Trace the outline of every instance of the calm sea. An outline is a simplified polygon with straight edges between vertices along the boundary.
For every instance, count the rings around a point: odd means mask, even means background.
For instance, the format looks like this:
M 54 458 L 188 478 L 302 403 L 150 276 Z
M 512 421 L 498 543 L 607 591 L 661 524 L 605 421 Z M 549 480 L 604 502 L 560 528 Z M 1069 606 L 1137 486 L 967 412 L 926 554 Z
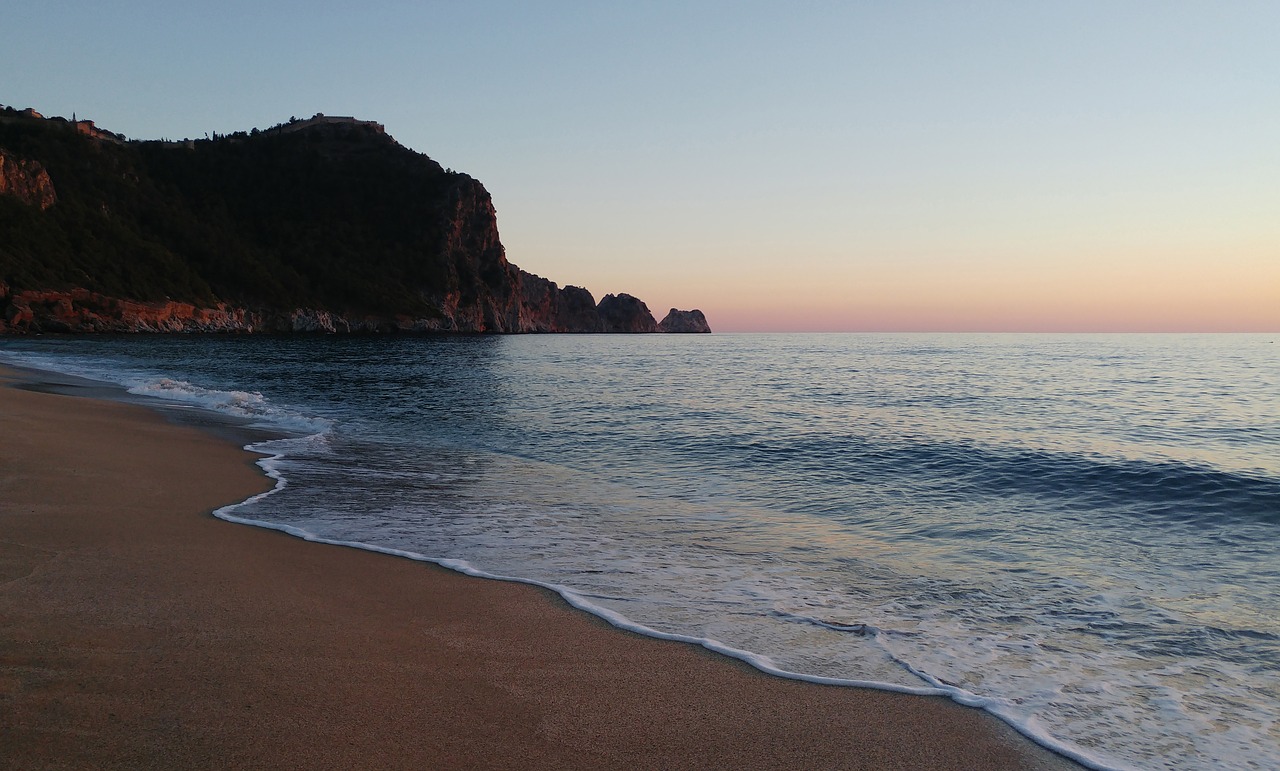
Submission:
M 275 456 L 263 464 L 285 482 L 277 491 L 221 513 L 228 518 L 265 523 L 308 537 L 406 553 L 475 572 L 542 583 L 622 626 L 699 640 L 772 672 L 937 693 L 987 709 L 1042 742 L 1100 768 L 1278 768 L 1280 759 L 1280 335 L 853 335 L 561 336 L 395 338 L 148 337 L 3 340 L 0 360 L 118 382 L 132 391 L 240 416 L 290 435 L 258 446 Z

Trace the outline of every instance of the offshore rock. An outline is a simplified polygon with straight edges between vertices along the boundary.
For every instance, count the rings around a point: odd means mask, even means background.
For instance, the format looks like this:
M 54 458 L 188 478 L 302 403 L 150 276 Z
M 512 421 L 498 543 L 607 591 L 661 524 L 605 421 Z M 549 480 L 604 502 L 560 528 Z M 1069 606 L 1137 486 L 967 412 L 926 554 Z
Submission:
M 0 147 L 0 195 L 10 195 L 30 205 L 36 206 L 42 210 L 47 210 L 57 202 L 57 195 L 50 176 L 40 163 L 33 160 L 20 159 Z
M 596 307 L 603 324 L 602 331 L 610 333 L 646 333 L 657 332 L 657 325 L 651 313 L 643 301 L 624 293 L 619 295 L 607 294 Z
M 702 311 L 696 309 L 688 311 L 684 311 L 672 308 L 666 316 L 658 325 L 659 332 L 668 333 L 710 333 L 711 330 Z

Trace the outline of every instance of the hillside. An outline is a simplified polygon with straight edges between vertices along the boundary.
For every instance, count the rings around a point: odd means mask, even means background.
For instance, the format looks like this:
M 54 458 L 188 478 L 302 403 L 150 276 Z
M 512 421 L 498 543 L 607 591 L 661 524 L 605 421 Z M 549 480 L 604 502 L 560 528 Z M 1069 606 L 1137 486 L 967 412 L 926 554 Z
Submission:
M 643 303 L 627 295 L 608 295 L 598 304 L 586 289 L 561 286 L 520 269 L 506 260 L 491 198 L 481 183 L 398 144 L 376 123 L 320 116 L 267 129 L 191 141 L 127 141 L 86 121 L 74 122 L 6 108 L 0 112 L 0 331 L 366 331 L 553 332 L 654 331 L 659 328 Z

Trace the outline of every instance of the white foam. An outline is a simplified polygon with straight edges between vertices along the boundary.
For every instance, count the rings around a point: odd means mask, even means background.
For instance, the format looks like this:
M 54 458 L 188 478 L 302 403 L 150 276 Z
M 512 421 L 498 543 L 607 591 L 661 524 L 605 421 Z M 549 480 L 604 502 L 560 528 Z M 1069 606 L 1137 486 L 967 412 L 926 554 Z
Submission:
M 275 483 L 273 489 L 214 512 L 221 519 L 283 532 L 310 541 L 361 549 L 438 565 L 472 576 L 535 585 L 555 592 L 573 607 L 596 615 L 619 628 L 659 639 L 695 644 L 746 663 L 770 675 L 826 685 L 863 687 L 919 695 L 947 696 L 958 703 L 990 712 L 1035 742 L 1093 769 L 1127 769 L 1054 738 L 1034 717 L 1021 713 L 1007 700 L 983 696 L 938 679 L 893 651 L 884 638 L 891 632 L 871 624 L 837 624 L 806 617 L 795 617 L 838 632 L 852 632 L 873 638 L 890 659 L 923 684 L 916 686 L 881 681 L 807 674 L 786 669 L 771 658 L 711 637 L 672 633 L 642 624 L 561 584 L 484 571 L 465 560 L 435 557 L 415 551 L 378 546 L 353 540 L 329 538 L 297 526 L 238 516 L 235 512 L 258 503 L 289 485 L 281 470 L 282 458 L 312 442 L 325 441 L 331 423 L 276 407 L 261 392 L 207 389 L 184 380 L 121 372 L 83 362 L 39 361 L 26 365 L 120 383 L 131 393 L 249 420 L 252 424 L 299 432 L 307 436 L 248 445 L 247 450 L 267 454 L 258 463 Z
M 238 516 L 234 511 L 257 503 L 287 488 L 288 481 L 279 470 L 279 462 L 285 457 L 287 445 L 300 440 L 275 440 L 245 445 L 244 450 L 267 454 L 256 462 L 275 483 L 272 489 L 214 511 L 213 515 L 226 521 L 283 532 L 307 541 L 354 548 L 437 565 L 469 576 L 535 586 L 555 592 L 573 607 L 601 618 L 618 628 L 658 639 L 698 645 L 709 650 L 744 662 L 769 675 L 823 685 L 867 688 L 923 696 L 945 696 L 963 705 L 983 709 L 1005 722 L 1027 738 L 1050 750 L 1097 771 L 1128 771 L 1132 767 L 1107 763 L 1101 758 L 1057 739 L 1041 728 L 1035 719 L 1015 714 L 1005 701 L 981 696 L 938 680 L 900 660 L 899 664 L 930 685 L 916 687 L 886 682 L 812 675 L 783 669 L 767 656 L 732 646 L 712 638 L 665 632 L 633 621 L 621 613 L 592 602 L 566 586 L 523 577 L 487 572 L 462 559 L 435 557 L 412 551 L 341 539 L 328 538 L 297 526 Z M 844 627 L 818 622 L 837 631 L 855 631 L 860 627 L 879 636 L 882 630 L 862 625 Z M 306 437 L 300 441 L 310 441 L 317 437 Z
M 248 420 L 255 426 L 277 428 L 304 433 L 319 433 L 332 427 L 331 421 L 320 418 L 306 416 L 294 411 L 283 409 L 271 403 L 260 392 L 207 389 L 183 380 L 161 378 L 128 385 L 126 390 L 131 394 L 152 397 L 205 409 Z
M 250 426 L 274 429 L 296 434 L 311 434 L 329 431 L 333 421 L 301 413 L 273 403 L 257 391 L 221 390 L 205 388 L 184 380 L 162 377 L 84 357 L 42 355 L 26 352 L 6 352 L 3 359 L 5 363 L 113 384 L 123 388 L 129 394 L 159 399 L 170 404 L 202 409 L 248 421 Z

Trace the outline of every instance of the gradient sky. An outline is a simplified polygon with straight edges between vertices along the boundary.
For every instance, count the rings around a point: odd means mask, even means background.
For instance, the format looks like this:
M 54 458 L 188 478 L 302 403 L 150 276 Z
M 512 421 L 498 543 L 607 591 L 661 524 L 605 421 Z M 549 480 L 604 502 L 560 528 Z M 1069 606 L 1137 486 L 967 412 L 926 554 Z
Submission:
M 527 270 L 595 293 L 628 292 L 644 299 L 659 319 L 670 306 L 702 308 L 716 330 L 1067 330 L 1280 331 L 1280 2 L 789 2 L 653 2 L 628 5 L 587 2 L 215 2 L 45 2 L 9 3 L 0 15 L 0 103 L 70 117 L 72 112 L 133 138 L 194 137 L 267 126 L 318 112 L 379 120 L 399 142 L 481 180 L 493 195 L 509 259 Z

